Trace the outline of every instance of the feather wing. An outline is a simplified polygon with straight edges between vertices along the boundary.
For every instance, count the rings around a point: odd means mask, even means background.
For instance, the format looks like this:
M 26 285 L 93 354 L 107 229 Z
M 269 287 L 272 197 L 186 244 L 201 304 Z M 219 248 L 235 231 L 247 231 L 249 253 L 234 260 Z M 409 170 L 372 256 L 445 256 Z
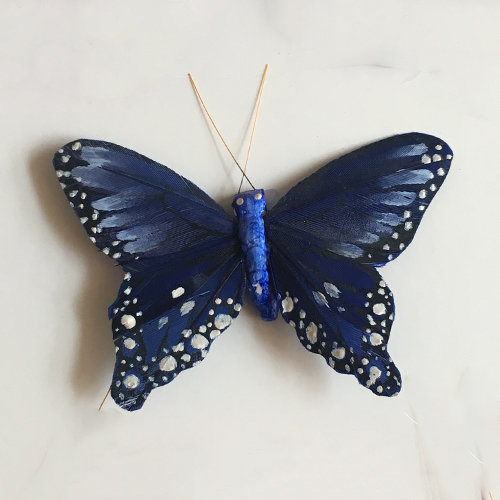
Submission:
M 394 317 L 393 294 L 374 267 L 357 264 L 326 251 L 314 252 L 303 252 L 299 241 L 290 237 L 287 241 L 272 241 L 271 259 L 272 273 L 280 301 L 282 316 L 295 329 L 300 341 L 308 350 L 324 357 L 328 364 L 338 372 L 354 375 L 363 386 L 368 387 L 375 395 L 392 396 L 399 392 L 401 384 L 400 374 L 386 350 Z
M 190 248 L 194 245 L 209 246 L 220 237 L 234 234 L 235 229 L 234 218 L 229 216 L 214 200 L 192 183 L 170 169 L 135 152 L 107 142 L 81 139 L 66 145 L 56 153 L 53 162 L 62 187 L 72 207 L 93 243 L 102 251 L 113 258 L 126 269 L 137 270 L 149 267 L 152 259 L 162 259 Z M 147 261 L 142 263 L 144 257 Z
M 281 301 L 282 314 L 285 320 L 294 327 L 301 342 L 310 351 L 321 355 L 338 372 L 354 375 L 360 383 L 377 395 L 392 396 L 399 392 L 401 384 L 400 374 L 386 350 L 394 317 L 394 304 L 392 292 L 375 268 L 399 256 L 410 244 L 428 206 L 441 186 L 450 168 L 452 152 L 448 145 L 436 137 L 417 133 L 396 136 L 371 144 L 331 162 L 292 188 L 266 215 L 266 232 L 271 250 L 270 259 L 274 284 Z
M 176 263 L 171 263 L 158 271 L 146 271 L 134 274 L 127 274 L 116 301 L 110 308 L 117 357 L 113 377 L 111 395 L 118 404 L 129 411 L 140 409 L 148 396 L 153 389 L 171 382 L 181 372 L 199 364 L 206 356 L 214 340 L 230 325 L 241 309 L 245 284 L 244 263 L 236 248 L 227 247 L 186 257 Z M 177 283 L 186 283 L 181 279 L 188 276 L 191 286 L 174 288 Z
M 116 402 L 129 411 L 139 409 L 152 389 L 170 382 L 182 371 L 199 363 L 206 355 L 213 341 L 231 322 L 241 308 L 245 279 L 243 259 L 234 220 L 203 191 L 170 169 L 135 152 L 107 142 L 81 139 L 66 145 L 56 153 L 53 162 L 62 187 L 72 207 L 93 243 L 122 266 L 126 274 L 117 299 L 109 309 L 117 355 L 111 393 Z
M 445 142 L 433 136 L 417 133 L 409 133 L 388 138 L 366 146 L 331 162 L 292 188 L 266 215 L 266 227 L 268 234 L 272 233 L 275 239 L 283 238 L 292 233 L 303 242 L 304 248 L 324 249 L 357 262 L 380 266 L 398 257 L 410 244 L 430 203 L 440 188 L 449 171 L 453 152 Z

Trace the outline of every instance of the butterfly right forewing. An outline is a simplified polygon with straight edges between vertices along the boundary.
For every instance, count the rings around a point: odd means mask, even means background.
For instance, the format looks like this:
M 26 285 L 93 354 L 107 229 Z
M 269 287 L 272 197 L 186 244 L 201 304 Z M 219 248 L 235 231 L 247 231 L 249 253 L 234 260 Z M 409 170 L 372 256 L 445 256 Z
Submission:
M 334 160 L 293 187 L 268 213 L 266 219 L 266 231 L 277 239 L 291 233 L 306 246 L 325 249 L 338 255 L 360 263 L 380 266 L 398 257 L 410 244 L 429 205 L 439 190 L 448 174 L 453 154 L 449 146 L 441 139 L 425 134 L 411 133 L 391 137 L 366 146 Z

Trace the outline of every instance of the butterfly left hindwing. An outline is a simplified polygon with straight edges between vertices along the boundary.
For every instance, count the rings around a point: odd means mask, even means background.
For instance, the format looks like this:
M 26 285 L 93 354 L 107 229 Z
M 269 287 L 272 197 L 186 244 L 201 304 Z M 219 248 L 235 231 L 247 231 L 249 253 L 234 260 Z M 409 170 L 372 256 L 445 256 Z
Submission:
M 230 325 L 241 309 L 245 284 L 244 261 L 230 247 L 217 256 L 210 255 L 209 265 L 194 267 L 185 266 L 184 272 L 200 272 L 195 277 L 199 282 L 199 287 L 188 294 L 183 287 L 171 288 L 179 271 L 175 266 L 166 268 L 155 274 L 142 273 L 127 275 L 117 299 L 110 309 L 117 355 L 111 393 L 113 398 L 120 406 L 130 411 L 140 409 L 152 389 L 170 382 L 182 371 L 197 365 L 205 358 L 214 340 Z M 204 260 L 206 255 L 199 255 Z

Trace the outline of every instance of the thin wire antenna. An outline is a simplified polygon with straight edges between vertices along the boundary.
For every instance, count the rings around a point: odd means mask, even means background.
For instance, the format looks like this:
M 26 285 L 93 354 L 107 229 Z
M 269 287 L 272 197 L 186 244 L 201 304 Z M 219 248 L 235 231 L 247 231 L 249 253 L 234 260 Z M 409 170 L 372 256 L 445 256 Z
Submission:
M 99 407 L 98 411 L 100 411 L 102 407 L 110 392 L 111 388 L 112 387 L 110 387 L 107 392 Z
M 191 74 L 188 74 L 188 76 L 195 92 L 207 115 L 213 126 L 220 138 L 229 153 L 241 172 L 242 172 L 244 179 L 245 177 L 253 189 L 256 189 L 246 175 L 245 172 L 239 164 L 226 143 L 223 138 L 221 134 L 217 128 L 207 109 L 195 84 Z
M 252 130 L 250 141 L 248 148 L 243 174 L 238 191 L 240 193 L 245 176 L 249 159 L 250 152 L 255 131 L 257 119 L 261 102 L 263 91 L 268 69 L 268 64 L 266 64 L 264 73 L 262 79 L 259 92 L 257 106 L 254 120 Z

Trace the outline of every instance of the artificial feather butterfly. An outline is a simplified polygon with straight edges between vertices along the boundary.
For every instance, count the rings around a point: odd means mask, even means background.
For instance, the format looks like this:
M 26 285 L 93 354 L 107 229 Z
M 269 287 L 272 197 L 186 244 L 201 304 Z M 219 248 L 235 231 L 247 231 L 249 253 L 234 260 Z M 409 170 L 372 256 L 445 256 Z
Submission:
M 82 139 L 67 144 L 56 153 L 53 162 L 63 190 L 93 243 L 122 267 L 126 274 L 116 300 L 109 309 L 116 352 L 116 361 L 110 395 L 124 410 L 139 410 L 153 389 L 171 382 L 179 373 L 202 362 L 215 339 L 231 324 L 241 310 L 245 287 L 265 321 L 275 320 L 279 311 L 306 349 L 322 356 L 336 372 L 354 375 L 360 383 L 377 395 L 394 396 L 400 391 L 401 377 L 386 348 L 394 318 L 394 296 L 376 268 L 398 257 L 410 244 L 423 216 L 448 173 L 453 153 L 447 144 L 433 136 L 411 132 L 375 142 L 331 162 L 290 189 L 269 211 L 263 189 L 237 194 L 233 202 L 236 216 L 228 215 L 220 205 L 192 183 L 170 169 L 135 152 L 107 142 Z

